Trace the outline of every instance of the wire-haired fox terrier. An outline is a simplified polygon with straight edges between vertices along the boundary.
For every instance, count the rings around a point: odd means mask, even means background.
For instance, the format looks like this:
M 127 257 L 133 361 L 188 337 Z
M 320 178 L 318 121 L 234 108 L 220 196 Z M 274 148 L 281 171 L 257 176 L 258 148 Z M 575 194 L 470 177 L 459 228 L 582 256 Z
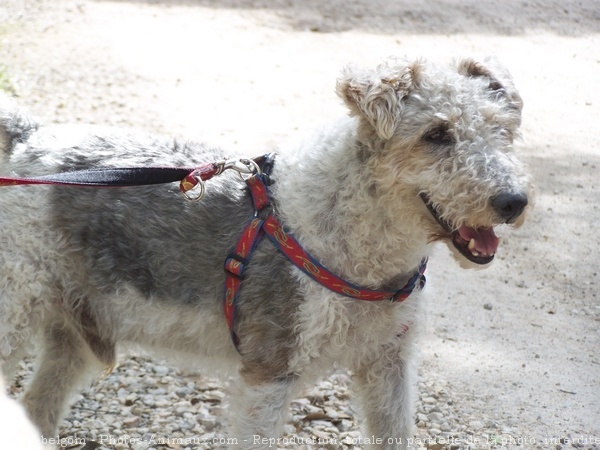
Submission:
M 288 402 L 304 384 L 335 366 L 351 369 L 364 418 L 365 432 L 378 438 L 376 448 L 407 448 L 414 426 L 414 346 L 422 322 L 423 268 L 434 241 L 445 242 L 465 267 L 490 264 L 500 244 L 493 227 L 502 224 L 521 225 L 531 196 L 530 178 L 512 147 L 521 121 L 522 101 L 507 70 L 492 60 L 462 59 L 444 68 L 419 60 L 392 59 L 373 70 L 345 68 L 336 88 L 351 114 L 293 148 L 280 150 L 278 156 L 229 164 L 257 174 L 243 180 L 231 169 L 207 182 L 202 201 L 190 202 L 173 183 L 131 187 L 96 188 L 55 185 L 0 187 L 0 353 L 5 374 L 10 377 L 33 340 L 39 353 L 35 373 L 22 400 L 29 416 L 43 435 L 54 436 L 74 389 L 88 382 L 100 368 L 115 365 L 116 345 L 136 344 L 186 355 L 204 364 L 239 374 L 231 404 L 235 436 L 244 448 L 266 448 L 264 438 L 278 437 L 285 421 Z M 0 101 L 1 174 L 27 178 L 99 168 L 196 167 L 224 159 L 223 151 L 198 144 L 118 130 L 76 126 L 42 126 L 20 111 L 9 99 Z M 244 242 L 251 221 L 256 220 L 258 235 Z M 286 254 L 292 240 L 300 245 L 291 250 L 304 256 Z M 257 195 L 248 180 L 257 180 Z

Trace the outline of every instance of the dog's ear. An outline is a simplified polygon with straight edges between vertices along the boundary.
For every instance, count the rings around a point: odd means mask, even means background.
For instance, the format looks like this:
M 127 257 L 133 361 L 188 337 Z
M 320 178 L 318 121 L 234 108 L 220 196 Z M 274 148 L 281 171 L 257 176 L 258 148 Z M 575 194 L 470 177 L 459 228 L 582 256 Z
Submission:
M 413 83 L 413 68 L 407 64 L 398 64 L 394 65 L 382 64 L 374 71 L 361 70 L 353 67 L 346 67 L 338 80 L 336 88 L 337 93 L 345 102 L 353 115 L 366 119 L 376 132 L 378 136 L 384 139 L 388 139 L 392 137 L 397 124 L 400 120 L 402 111 L 402 99 L 409 91 Z
M 505 97 L 513 108 L 520 112 L 523 106 L 522 99 L 514 85 L 512 77 L 506 68 L 497 61 L 491 58 L 486 58 L 483 62 L 479 62 L 473 59 L 463 59 L 458 61 L 457 66 L 458 73 L 468 77 L 482 77 L 489 80 L 489 89 L 493 92 Z

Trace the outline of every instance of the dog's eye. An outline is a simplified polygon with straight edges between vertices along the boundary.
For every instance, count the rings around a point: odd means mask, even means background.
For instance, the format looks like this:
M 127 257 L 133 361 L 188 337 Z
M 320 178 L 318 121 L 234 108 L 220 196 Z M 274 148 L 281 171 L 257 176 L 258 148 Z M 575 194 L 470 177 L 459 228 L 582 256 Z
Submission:
M 427 132 L 424 137 L 428 142 L 439 145 L 450 145 L 454 143 L 454 138 L 446 126 L 440 126 L 432 129 Z

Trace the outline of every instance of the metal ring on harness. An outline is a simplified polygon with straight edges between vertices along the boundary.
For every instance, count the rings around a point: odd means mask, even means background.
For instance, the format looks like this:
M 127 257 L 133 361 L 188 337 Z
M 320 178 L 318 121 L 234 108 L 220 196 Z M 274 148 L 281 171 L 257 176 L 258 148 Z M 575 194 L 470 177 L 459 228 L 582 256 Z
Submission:
M 181 189 L 183 194 L 187 200 L 196 202 L 201 200 L 204 197 L 206 190 L 203 179 L 198 175 L 195 174 L 191 177 L 197 182 L 191 187 L 187 188 L 187 186 L 185 190 Z

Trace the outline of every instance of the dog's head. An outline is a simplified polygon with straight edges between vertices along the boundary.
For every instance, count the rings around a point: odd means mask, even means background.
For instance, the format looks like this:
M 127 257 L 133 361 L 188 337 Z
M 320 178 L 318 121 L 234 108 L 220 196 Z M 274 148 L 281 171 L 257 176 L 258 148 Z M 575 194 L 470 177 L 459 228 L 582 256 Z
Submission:
M 378 191 L 391 199 L 396 198 L 413 212 L 421 215 L 423 228 L 431 240 L 445 240 L 459 260 L 466 267 L 481 266 L 493 261 L 499 242 L 493 227 L 502 224 L 520 226 L 531 203 L 531 188 L 528 174 L 516 156 L 513 146 L 521 121 L 522 101 L 507 70 L 492 59 L 479 62 L 472 59 L 462 59 L 447 67 L 438 67 L 422 61 L 395 60 L 381 65 L 374 71 L 347 68 L 338 82 L 337 91 L 359 122 L 358 139 L 373 171 Z

